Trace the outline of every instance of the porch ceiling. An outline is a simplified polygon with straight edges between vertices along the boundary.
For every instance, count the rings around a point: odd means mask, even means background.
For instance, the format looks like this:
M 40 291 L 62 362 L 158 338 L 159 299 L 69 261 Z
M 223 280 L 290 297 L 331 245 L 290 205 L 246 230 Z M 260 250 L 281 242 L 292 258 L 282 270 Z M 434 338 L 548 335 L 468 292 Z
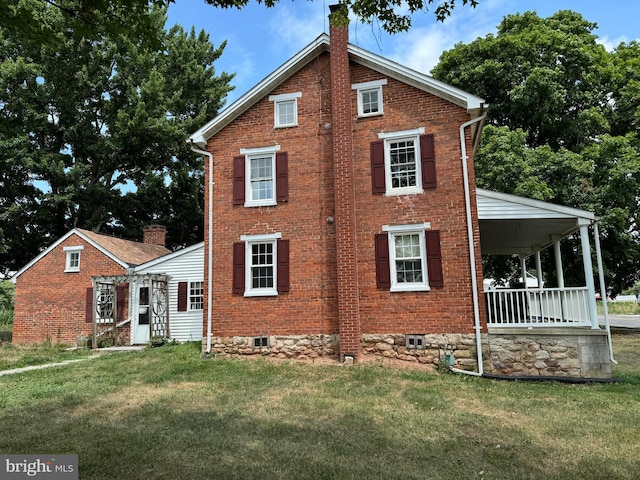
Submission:
M 482 189 L 477 189 L 477 201 L 480 232 L 481 250 L 483 254 L 506 255 L 516 254 L 529 255 L 540 249 L 551 245 L 556 237 L 563 238 L 577 231 L 583 225 L 589 225 L 596 220 L 595 215 L 590 212 Z

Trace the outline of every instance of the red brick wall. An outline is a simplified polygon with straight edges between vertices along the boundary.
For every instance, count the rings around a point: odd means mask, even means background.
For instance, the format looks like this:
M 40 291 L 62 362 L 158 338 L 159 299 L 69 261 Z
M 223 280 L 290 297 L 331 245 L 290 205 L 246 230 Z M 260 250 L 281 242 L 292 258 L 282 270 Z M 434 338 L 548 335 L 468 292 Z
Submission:
M 86 289 L 92 287 L 91 276 L 102 275 L 116 275 L 125 273 L 123 268 L 75 234 L 73 234 L 17 278 L 16 286 L 13 338 L 13 343 L 39 343 L 49 340 L 56 343 L 76 344 L 78 335 L 89 335 L 92 330 L 92 323 L 85 322 Z M 65 246 L 80 246 L 84 246 L 80 258 L 80 271 L 65 273 L 66 257 Z
M 336 225 L 327 223 L 327 218 L 336 216 L 333 187 L 332 130 L 323 128 L 332 121 L 328 54 L 322 54 L 269 94 L 303 92 L 298 101 L 299 127 L 279 129 L 273 128 L 273 103 L 265 97 L 208 141 L 208 150 L 214 154 L 213 228 L 213 336 L 298 335 L 339 332 L 337 297 Z M 356 251 L 358 262 L 358 299 L 362 333 L 473 333 L 473 317 L 469 257 L 464 204 L 459 126 L 470 119 L 464 109 L 388 77 L 388 84 L 383 87 L 384 116 L 358 119 L 356 91 L 350 90 L 355 193 Z M 374 238 L 384 224 L 395 224 L 430 222 L 432 228 L 440 230 L 444 273 L 444 287 L 427 292 L 393 293 L 377 289 L 375 277 Z M 389 197 L 371 194 L 369 143 L 377 139 L 378 132 L 419 128 L 435 135 L 438 188 L 420 195 Z M 282 232 L 282 238 L 290 240 L 291 290 L 276 297 L 250 298 L 232 294 L 232 245 L 244 234 L 260 234 Z M 232 161 L 241 149 L 276 145 L 289 154 L 289 202 L 272 207 L 248 208 L 232 205 Z M 351 83 L 357 83 L 386 77 L 362 66 L 351 64 Z M 482 285 L 479 238 L 475 235 L 478 285 Z M 475 191 L 472 163 L 469 159 L 472 191 Z M 467 153 L 472 153 L 470 138 L 467 134 Z M 478 231 L 474 200 L 474 231 Z

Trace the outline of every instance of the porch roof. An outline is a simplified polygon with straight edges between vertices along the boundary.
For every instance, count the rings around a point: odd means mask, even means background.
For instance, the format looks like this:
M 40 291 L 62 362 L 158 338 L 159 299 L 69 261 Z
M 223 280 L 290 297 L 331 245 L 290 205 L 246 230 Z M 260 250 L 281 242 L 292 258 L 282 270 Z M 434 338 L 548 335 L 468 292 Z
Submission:
M 590 224 L 597 220 L 596 216 L 591 212 L 526 198 L 477 188 L 476 194 L 480 232 L 481 250 L 483 254 L 511 255 L 512 254 L 529 255 L 552 244 L 554 238 L 563 238 L 579 230 L 581 226 Z

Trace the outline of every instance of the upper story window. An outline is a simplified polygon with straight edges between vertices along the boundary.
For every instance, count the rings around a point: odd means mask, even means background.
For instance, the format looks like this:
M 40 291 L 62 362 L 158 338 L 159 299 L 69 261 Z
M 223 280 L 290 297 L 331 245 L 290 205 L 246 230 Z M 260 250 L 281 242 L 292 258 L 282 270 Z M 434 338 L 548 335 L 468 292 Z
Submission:
M 424 133 L 424 128 L 390 133 L 382 133 L 378 135 L 384 142 L 385 191 L 387 195 L 395 195 L 423 193 L 421 153 L 420 148 L 420 135 Z
M 242 293 L 245 297 L 258 296 L 275 296 L 280 293 L 289 291 L 289 241 L 281 239 L 281 233 L 253 235 L 241 235 L 241 242 L 234 243 L 233 258 L 233 293 Z
M 233 204 L 248 207 L 272 206 L 279 202 L 288 202 L 288 157 L 286 152 L 280 152 L 280 145 L 266 147 L 246 149 L 240 151 L 243 155 L 234 158 L 234 165 Z
M 295 93 L 275 95 L 269 96 L 269 101 L 274 102 L 274 128 L 280 128 L 298 126 L 298 118 L 297 99 L 302 96 L 302 92 L 295 92 Z
M 383 105 L 382 86 L 387 84 L 387 80 L 385 79 L 375 81 L 353 84 L 352 84 L 351 88 L 357 90 L 358 116 L 363 117 L 379 115 L 383 115 Z
M 66 254 L 65 272 L 80 272 L 80 261 L 81 253 L 84 247 L 82 246 L 68 246 L 63 248 Z

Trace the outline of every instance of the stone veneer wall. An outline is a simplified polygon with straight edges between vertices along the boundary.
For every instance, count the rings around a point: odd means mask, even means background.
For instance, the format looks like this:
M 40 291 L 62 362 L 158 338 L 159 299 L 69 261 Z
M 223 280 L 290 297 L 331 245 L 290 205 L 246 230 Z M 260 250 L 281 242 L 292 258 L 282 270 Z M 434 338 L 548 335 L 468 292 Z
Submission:
M 253 347 L 254 337 L 235 336 L 231 337 L 213 337 L 211 347 L 212 353 L 218 353 L 244 355 L 260 355 L 284 359 L 289 358 L 302 360 L 336 356 L 338 352 L 338 335 L 329 335 L 320 334 L 314 335 L 269 336 L 269 347 Z M 207 340 L 203 338 L 203 344 Z
M 489 332 L 491 373 L 510 376 L 543 376 L 593 378 L 611 378 L 612 374 L 608 338 L 605 331 L 585 329 L 578 332 L 574 329 L 539 329 L 526 331 L 510 329 L 505 329 L 499 333 Z

